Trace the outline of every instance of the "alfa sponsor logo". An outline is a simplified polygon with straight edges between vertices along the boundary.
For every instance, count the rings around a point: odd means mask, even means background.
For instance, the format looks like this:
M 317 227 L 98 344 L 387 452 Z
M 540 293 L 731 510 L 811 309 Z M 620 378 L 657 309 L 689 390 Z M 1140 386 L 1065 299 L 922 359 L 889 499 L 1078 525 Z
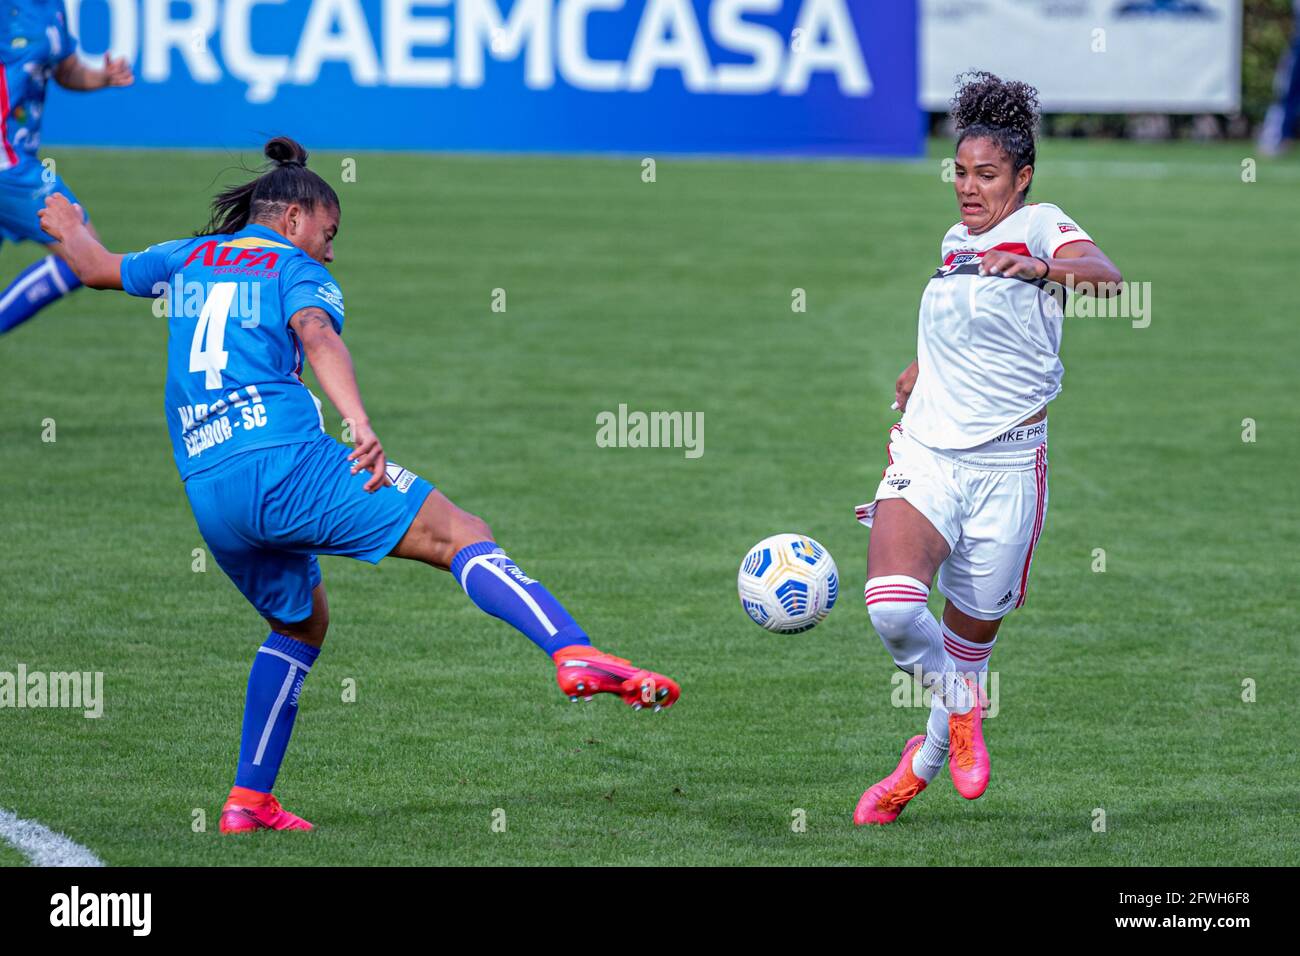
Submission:
M 201 243 L 193 249 L 181 268 L 187 267 L 199 260 L 204 266 L 219 269 L 239 268 L 243 271 L 252 271 L 270 273 L 275 270 L 279 254 L 269 247 L 290 248 L 289 246 L 262 239 L 246 237 L 219 244 L 216 240 Z

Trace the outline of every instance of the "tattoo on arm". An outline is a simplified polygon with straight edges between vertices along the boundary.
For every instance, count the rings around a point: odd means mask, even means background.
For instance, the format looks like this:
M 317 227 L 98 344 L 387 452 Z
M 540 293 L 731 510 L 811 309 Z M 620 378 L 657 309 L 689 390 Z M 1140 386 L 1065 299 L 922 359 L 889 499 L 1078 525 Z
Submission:
M 290 325 L 301 340 L 305 341 L 311 335 L 325 331 L 334 333 L 333 323 L 328 315 L 322 308 L 312 306 L 298 310 L 291 318 Z

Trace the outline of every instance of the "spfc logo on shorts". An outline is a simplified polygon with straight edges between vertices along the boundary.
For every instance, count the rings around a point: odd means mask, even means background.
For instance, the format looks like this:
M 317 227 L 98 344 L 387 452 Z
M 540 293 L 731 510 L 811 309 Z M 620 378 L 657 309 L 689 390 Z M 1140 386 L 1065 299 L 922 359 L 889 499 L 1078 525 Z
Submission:
M 898 491 L 900 491 L 908 487 L 911 483 L 911 479 L 898 477 L 898 478 L 887 479 L 886 483 Z

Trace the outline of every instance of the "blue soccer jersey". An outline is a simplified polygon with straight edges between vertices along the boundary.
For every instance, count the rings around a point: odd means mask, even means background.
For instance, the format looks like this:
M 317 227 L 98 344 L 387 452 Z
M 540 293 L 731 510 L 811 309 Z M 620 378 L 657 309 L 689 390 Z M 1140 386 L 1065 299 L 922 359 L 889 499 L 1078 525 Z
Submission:
M 342 295 L 327 269 L 273 230 L 255 223 L 232 235 L 205 236 L 161 243 L 123 258 L 121 276 L 124 291 L 141 297 L 167 296 L 169 338 L 165 409 L 175 460 L 183 480 L 214 466 L 242 451 L 317 440 L 323 432 L 320 404 L 300 379 L 304 352 L 288 321 L 299 310 L 314 305 L 328 314 L 337 332 L 342 330 L 344 310 Z
M 75 52 L 76 44 L 69 31 L 64 0 L 7 0 L 0 9 L 0 102 L 0 171 L 35 163 L 47 83 L 57 65 Z

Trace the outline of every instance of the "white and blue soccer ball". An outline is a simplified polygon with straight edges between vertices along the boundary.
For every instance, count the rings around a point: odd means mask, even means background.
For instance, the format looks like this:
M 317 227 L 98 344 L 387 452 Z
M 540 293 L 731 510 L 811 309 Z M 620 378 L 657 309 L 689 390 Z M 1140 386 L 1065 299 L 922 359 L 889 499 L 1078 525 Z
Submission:
M 829 614 L 838 596 L 838 576 L 835 562 L 827 550 L 815 540 L 805 535 L 784 533 L 763 539 L 750 550 L 742 562 L 738 576 L 738 589 L 742 606 L 751 619 L 768 630 L 780 633 L 798 633 L 812 628 Z

